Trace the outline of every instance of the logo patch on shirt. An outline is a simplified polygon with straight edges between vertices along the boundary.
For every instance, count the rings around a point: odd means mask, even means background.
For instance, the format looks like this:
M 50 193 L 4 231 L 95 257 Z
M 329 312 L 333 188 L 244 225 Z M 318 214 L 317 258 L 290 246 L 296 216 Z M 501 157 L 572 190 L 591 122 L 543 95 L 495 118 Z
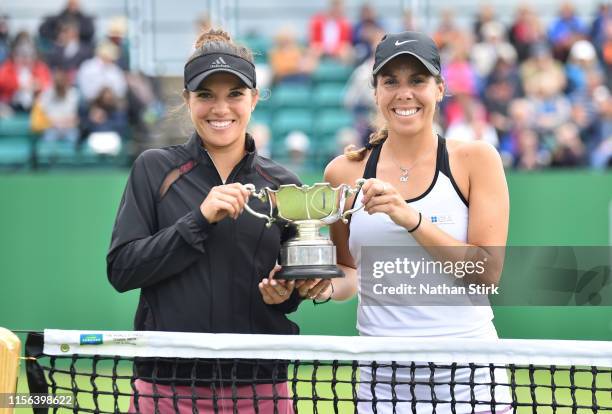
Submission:
M 435 224 L 453 224 L 454 220 L 452 215 L 433 215 L 435 216 L 430 216 L 430 221 Z

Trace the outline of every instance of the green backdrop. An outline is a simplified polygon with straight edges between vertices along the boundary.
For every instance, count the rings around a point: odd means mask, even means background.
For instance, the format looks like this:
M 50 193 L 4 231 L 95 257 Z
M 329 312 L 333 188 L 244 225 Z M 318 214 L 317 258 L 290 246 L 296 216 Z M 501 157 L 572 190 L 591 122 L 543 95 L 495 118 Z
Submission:
M 73 172 L 0 176 L 0 246 L 1 278 L 0 325 L 12 329 L 36 330 L 46 328 L 131 330 L 138 292 L 116 293 L 107 281 L 105 271 L 105 257 L 115 214 L 127 176 L 127 172 Z M 609 245 L 612 190 L 612 174 L 585 172 L 548 172 L 544 173 L 515 173 L 507 175 L 511 198 L 510 245 Z M 596 307 L 509 307 L 495 309 L 495 322 L 501 337 L 509 338 L 612 339 L 612 308 Z M 317 307 L 305 302 L 293 317 L 300 325 L 304 334 L 355 335 L 355 300 L 344 303 L 331 303 Z M 319 176 L 304 177 L 304 182 L 314 182 Z

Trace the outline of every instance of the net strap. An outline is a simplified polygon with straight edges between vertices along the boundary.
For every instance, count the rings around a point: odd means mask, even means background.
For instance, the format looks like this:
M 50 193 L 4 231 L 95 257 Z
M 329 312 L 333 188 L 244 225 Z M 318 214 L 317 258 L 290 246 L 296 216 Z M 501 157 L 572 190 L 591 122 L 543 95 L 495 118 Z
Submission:
M 30 333 L 27 338 L 25 346 L 26 366 L 27 380 L 30 393 L 48 394 L 48 386 L 43 369 L 36 359 L 43 355 L 44 339 L 43 335 L 36 333 Z M 48 410 L 47 408 L 39 407 L 32 407 L 34 414 L 47 414 Z

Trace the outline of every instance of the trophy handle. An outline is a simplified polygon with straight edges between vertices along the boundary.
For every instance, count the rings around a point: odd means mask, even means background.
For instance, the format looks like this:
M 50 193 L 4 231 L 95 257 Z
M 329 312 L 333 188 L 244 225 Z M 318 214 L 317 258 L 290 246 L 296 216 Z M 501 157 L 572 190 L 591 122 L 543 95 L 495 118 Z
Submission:
M 244 187 L 249 191 L 250 195 L 259 199 L 260 201 L 265 202 L 268 200 L 267 194 L 265 188 L 257 192 L 255 186 L 252 184 L 245 184 Z M 245 210 L 255 217 L 261 218 L 267 220 L 266 227 L 270 228 L 275 219 L 275 218 L 255 211 L 249 206 L 247 201 L 244 206 Z
M 356 194 L 360 191 L 366 180 L 363 178 L 359 178 L 361 179 L 356 180 L 356 184 L 355 187 L 349 187 L 347 190 L 347 195 L 351 195 Z M 353 208 L 342 213 L 342 220 L 344 224 L 348 223 L 348 216 L 360 210 L 364 207 L 363 204 L 361 206 L 354 208 Z

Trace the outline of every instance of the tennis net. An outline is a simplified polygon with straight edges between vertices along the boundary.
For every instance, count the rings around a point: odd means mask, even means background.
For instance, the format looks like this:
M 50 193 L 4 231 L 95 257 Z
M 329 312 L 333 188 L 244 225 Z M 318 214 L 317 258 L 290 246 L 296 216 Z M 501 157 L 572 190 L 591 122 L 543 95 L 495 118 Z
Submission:
M 54 411 L 109 413 L 122 412 L 281 413 L 584 413 L 612 412 L 612 343 L 597 341 L 430 339 L 388 337 L 289 336 L 147 332 L 70 331 L 46 330 L 42 333 L 29 333 L 26 345 L 28 381 L 31 393 L 68 394 L 74 397 L 69 404 L 55 404 Z

